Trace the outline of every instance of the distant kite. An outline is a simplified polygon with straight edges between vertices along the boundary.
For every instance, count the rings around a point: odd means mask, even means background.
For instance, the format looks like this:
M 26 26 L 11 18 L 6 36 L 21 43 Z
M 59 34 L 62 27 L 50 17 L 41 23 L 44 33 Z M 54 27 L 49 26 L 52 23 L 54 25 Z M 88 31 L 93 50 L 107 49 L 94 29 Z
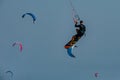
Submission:
M 14 42 L 12 46 L 14 47 L 16 45 L 20 46 L 19 47 L 20 52 L 22 52 L 23 47 L 21 42 L 15 42 L 15 44 Z
M 97 78 L 99 73 L 97 72 L 93 75 Z
M 12 77 L 13 77 L 13 72 L 9 70 L 9 71 L 4 72 Z
M 32 13 L 26 13 L 22 15 L 22 19 L 23 18 L 27 15 L 31 16 L 33 20 L 33 23 L 35 23 L 36 19 L 35 15 Z

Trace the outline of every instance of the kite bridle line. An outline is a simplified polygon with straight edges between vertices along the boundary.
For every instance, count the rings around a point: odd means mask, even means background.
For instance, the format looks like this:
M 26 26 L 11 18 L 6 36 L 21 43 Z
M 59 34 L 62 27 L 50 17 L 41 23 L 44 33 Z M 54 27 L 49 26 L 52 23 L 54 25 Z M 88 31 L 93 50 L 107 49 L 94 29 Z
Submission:
M 78 21 L 79 19 L 80 21 L 80 18 L 75 9 L 73 5 L 71 0 L 69 0 L 72 10 L 72 17 L 74 22 Z M 75 18 L 76 15 L 78 19 Z

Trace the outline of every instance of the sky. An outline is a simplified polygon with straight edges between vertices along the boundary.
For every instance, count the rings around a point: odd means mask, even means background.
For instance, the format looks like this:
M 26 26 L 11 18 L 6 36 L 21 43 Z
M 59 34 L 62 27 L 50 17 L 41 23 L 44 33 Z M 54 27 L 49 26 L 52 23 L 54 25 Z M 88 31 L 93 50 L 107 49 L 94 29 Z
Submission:
M 71 0 L 74 6 L 74 7 L 86 26 L 86 36 L 84 36 L 75 44 L 79 47 L 73 49 L 73 53 L 77 58 L 72 58 L 68 56 L 66 49 L 64 49 L 64 46 L 71 38 L 76 32 L 72 18 L 72 10 L 70 5 L 69 0 L 0 0 L 0 80 L 120 80 L 120 62 L 119 64 L 120 58 L 119 59 L 120 53 L 120 42 L 119 44 L 120 39 L 119 35 L 120 33 L 119 28 L 120 30 L 120 13 L 119 9 L 120 5 L 119 6 L 120 0 L 98 0 L 100 1 L 92 0 Z M 27 16 L 23 19 L 21 17 L 25 12 L 30 12 L 34 14 L 37 18 L 36 23 L 33 25 L 31 17 Z M 23 51 L 21 52 L 19 51 L 18 46 L 12 47 L 12 44 L 17 41 L 22 42 L 23 46 Z M 5 74 L 8 69 L 14 73 L 13 78 Z M 95 79 L 94 73 L 99 72 L 99 77 Z

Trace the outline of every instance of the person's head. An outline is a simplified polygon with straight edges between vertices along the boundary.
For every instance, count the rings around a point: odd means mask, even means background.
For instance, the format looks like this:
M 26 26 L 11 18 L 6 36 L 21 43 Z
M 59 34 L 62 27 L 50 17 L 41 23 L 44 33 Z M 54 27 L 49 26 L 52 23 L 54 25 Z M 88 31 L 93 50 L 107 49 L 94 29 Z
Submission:
M 80 24 L 83 24 L 83 21 L 81 19 Z

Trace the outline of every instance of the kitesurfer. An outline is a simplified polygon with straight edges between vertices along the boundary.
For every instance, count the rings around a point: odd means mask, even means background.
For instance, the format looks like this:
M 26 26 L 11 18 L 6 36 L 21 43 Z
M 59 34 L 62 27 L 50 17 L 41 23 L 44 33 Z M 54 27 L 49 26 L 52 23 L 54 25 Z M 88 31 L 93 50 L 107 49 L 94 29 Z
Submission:
M 82 20 L 81 20 L 79 24 L 78 23 L 77 21 L 73 21 L 75 22 L 75 27 L 77 28 L 76 31 L 77 33 L 74 37 L 75 41 L 78 41 L 79 39 L 80 38 L 84 35 L 86 30 L 86 26 L 84 24 Z

